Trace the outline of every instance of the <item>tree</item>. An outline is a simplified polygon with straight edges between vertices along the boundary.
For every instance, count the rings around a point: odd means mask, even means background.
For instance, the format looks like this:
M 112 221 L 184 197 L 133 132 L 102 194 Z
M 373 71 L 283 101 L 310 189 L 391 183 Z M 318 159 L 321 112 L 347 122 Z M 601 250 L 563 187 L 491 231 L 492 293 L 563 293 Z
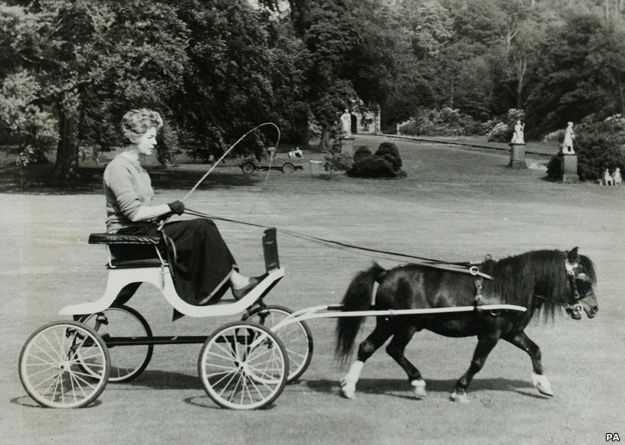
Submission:
M 597 113 L 598 119 L 623 110 L 618 89 L 622 82 L 622 65 L 617 64 L 623 55 L 622 36 L 600 19 L 592 15 L 571 16 L 562 29 L 553 28 L 548 31 L 548 39 L 539 47 L 540 58 L 531 80 L 532 87 L 528 100 L 527 111 L 529 126 L 535 132 L 543 132 L 561 127 L 568 121 L 578 122 L 586 116 Z
M 77 173 L 79 144 L 89 126 L 83 126 L 84 121 L 104 118 L 105 122 L 118 121 L 121 110 L 130 106 L 149 105 L 160 105 L 166 110 L 167 93 L 174 94 L 180 82 L 184 65 L 186 37 L 184 24 L 179 21 L 168 5 L 157 3 L 146 4 L 138 0 L 124 2 L 104 1 L 95 3 L 82 0 L 40 0 L 22 8 L 22 15 L 36 17 L 36 34 L 27 33 L 29 45 L 16 47 L 17 61 L 10 69 L 24 68 L 43 85 L 36 103 L 52 107 L 57 117 L 59 128 L 59 139 L 53 177 L 59 181 L 71 180 Z M 1 22 L 14 24 L 1 29 L 4 39 L 8 35 L 25 35 L 20 20 L 11 22 L 6 20 L 7 13 L 3 11 L 5 19 Z

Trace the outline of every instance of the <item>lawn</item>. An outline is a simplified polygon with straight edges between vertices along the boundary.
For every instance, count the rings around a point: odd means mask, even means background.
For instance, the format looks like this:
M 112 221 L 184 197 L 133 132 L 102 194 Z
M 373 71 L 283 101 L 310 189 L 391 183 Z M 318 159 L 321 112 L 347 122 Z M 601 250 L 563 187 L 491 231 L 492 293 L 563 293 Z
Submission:
M 316 351 L 309 369 L 298 383 L 288 387 L 270 410 L 237 412 L 220 409 L 206 396 L 197 377 L 198 345 L 157 347 L 148 370 L 133 383 L 109 386 L 91 408 L 69 411 L 37 408 L 20 385 L 17 370 L 19 350 L 30 333 L 43 323 L 57 319 L 61 306 L 99 298 L 106 281 L 104 249 L 86 244 L 89 233 L 104 230 L 104 199 L 100 194 L 101 166 L 87 169 L 81 186 L 66 192 L 37 182 L 29 171 L 21 174 L 6 166 L 0 184 L 0 223 L 6 252 L 0 260 L 0 273 L 5 305 L 0 324 L 5 359 L 0 365 L 1 414 L 0 443 L 84 442 L 97 443 L 417 443 L 587 443 L 604 442 L 607 431 L 623 433 L 625 336 L 622 328 L 625 308 L 620 300 L 625 190 L 588 184 L 565 185 L 545 181 L 543 170 L 508 170 L 506 153 L 467 150 L 450 146 L 397 141 L 408 177 L 401 180 L 372 180 L 305 172 L 243 175 L 237 167 L 218 168 L 187 201 L 188 207 L 213 215 L 267 225 L 364 246 L 448 260 L 480 260 L 487 252 L 498 258 L 540 248 L 568 249 L 577 246 L 595 261 L 600 281 L 598 288 L 600 311 L 596 319 L 577 322 L 561 317 L 552 324 L 532 323 L 526 333 L 541 346 L 544 366 L 556 393 L 554 399 L 543 399 L 531 386 L 529 357 L 507 344 L 499 344 L 470 388 L 468 406 L 447 401 L 455 381 L 467 369 L 476 339 L 450 339 L 427 333 L 417 333 L 406 353 L 428 381 L 429 396 L 423 401 L 412 400 L 403 371 L 381 350 L 366 364 L 354 402 L 337 397 L 337 382 L 346 371 L 334 362 L 333 320 L 311 321 Z M 280 257 L 287 274 L 266 300 L 296 309 L 339 302 L 351 277 L 377 259 L 384 267 L 399 264 L 396 258 L 335 249 L 279 234 Z M 229 319 L 184 319 L 171 323 L 171 310 L 155 289 L 141 289 L 129 303 L 146 316 L 156 335 L 206 335 Z M 262 272 L 261 229 L 221 222 L 217 223 L 245 274 Z M 152 172 L 159 203 L 182 198 L 208 167 L 196 163 Z M 376 147 L 384 138 L 359 136 L 355 144 Z M 368 321 L 363 334 L 370 330 L 373 320 Z

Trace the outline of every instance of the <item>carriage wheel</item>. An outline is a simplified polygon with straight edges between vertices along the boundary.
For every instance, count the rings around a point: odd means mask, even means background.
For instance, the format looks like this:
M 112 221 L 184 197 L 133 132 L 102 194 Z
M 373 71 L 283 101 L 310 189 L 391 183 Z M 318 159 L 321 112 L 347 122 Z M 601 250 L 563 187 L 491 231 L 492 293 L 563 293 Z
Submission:
M 280 339 L 286 350 L 289 361 L 289 372 L 287 383 L 291 383 L 297 379 L 305 372 L 311 361 L 313 352 L 313 341 L 311 332 L 307 324 L 300 320 L 299 322 L 290 324 L 282 328 L 278 332 L 274 332 Z M 267 327 L 271 329 L 281 321 L 292 313 L 293 311 L 286 307 L 275 305 L 255 308 L 249 315 L 244 317 L 244 321 L 252 321 Z
M 81 322 L 94 329 L 102 338 L 107 343 L 111 337 L 130 337 L 147 338 L 152 337 L 152 332 L 148 323 L 140 313 L 131 307 L 123 305 L 116 307 L 111 307 L 102 312 L 85 317 Z M 112 346 L 107 345 L 111 359 L 111 370 L 109 378 L 109 382 L 127 382 L 137 377 L 144 371 L 151 359 L 153 351 L 153 345 L 134 345 Z M 93 372 L 87 363 L 83 363 L 85 370 L 89 373 Z
M 30 336 L 22 348 L 19 360 L 19 374 L 23 387 L 36 402 L 46 407 L 59 408 L 77 408 L 87 405 L 95 400 L 105 388 L 110 373 L 110 360 L 108 351 L 102 339 L 93 329 L 76 322 L 52 322 L 41 327 Z M 90 373 L 86 373 L 79 362 L 89 360 Z
M 266 328 L 254 323 L 234 322 L 223 326 L 210 335 L 202 347 L 198 364 L 199 375 L 206 392 L 213 401 L 222 407 L 240 410 L 262 408 L 272 403 L 281 393 L 286 383 L 288 375 L 288 361 L 287 354 L 280 340 Z

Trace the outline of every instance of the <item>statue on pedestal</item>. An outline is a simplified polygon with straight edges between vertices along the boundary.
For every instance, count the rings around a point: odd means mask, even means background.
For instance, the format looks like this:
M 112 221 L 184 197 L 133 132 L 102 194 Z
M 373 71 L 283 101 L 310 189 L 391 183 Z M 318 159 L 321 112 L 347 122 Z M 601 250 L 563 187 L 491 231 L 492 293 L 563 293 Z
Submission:
M 524 130 L 525 124 L 520 122 L 522 121 L 521 120 L 517 120 L 516 124 L 515 124 L 513 136 L 511 142 L 513 144 L 525 144 L 524 139 Z
M 573 148 L 573 141 L 575 138 L 573 127 L 573 122 L 569 121 L 565 130 L 563 143 L 562 146 L 562 154 L 574 154 L 575 152 Z
M 344 113 L 340 116 L 342 131 L 342 135 L 345 136 L 351 136 L 351 115 L 347 109 L 346 109 Z

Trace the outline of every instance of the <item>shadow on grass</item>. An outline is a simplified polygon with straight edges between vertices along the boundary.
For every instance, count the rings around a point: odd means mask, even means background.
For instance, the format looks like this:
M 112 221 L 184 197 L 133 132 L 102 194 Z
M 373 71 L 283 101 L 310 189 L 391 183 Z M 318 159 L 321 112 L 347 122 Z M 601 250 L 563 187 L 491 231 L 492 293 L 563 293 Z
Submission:
M 202 383 L 197 375 L 190 375 L 177 372 L 154 370 L 145 370 L 142 374 L 132 381 L 121 384 L 136 387 L 142 387 L 160 390 L 183 390 L 192 389 L 203 390 Z
M 41 405 L 34 401 L 31 397 L 27 396 L 20 396 L 16 397 L 10 399 L 10 403 L 21 406 L 22 407 L 38 409 L 50 409 Z M 81 409 L 85 409 L 94 408 L 101 405 L 102 401 L 96 400 L 91 403 L 81 408 Z
M 415 399 L 412 395 L 408 395 L 410 389 L 406 381 L 402 379 L 359 379 L 357 386 L 357 392 L 372 394 L 381 394 L 401 398 Z M 503 378 L 492 378 L 482 379 L 476 378 L 471 384 L 468 393 L 472 393 L 486 390 L 493 391 L 500 391 L 515 392 L 522 395 L 535 398 L 547 398 L 534 393 L 531 393 L 525 390 L 533 387 L 532 383 L 522 380 L 514 380 Z M 310 380 L 301 382 L 306 388 L 321 393 L 338 394 L 339 390 L 339 382 L 332 380 L 320 379 L 322 380 Z M 446 393 L 452 393 L 456 384 L 456 380 L 444 380 L 426 379 L 427 389 L 428 392 Z
M 53 164 L 35 165 L 24 168 L 11 165 L 0 166 L 0 193 L 16 193 L 62 195 L 83 194 L 103 194 L 102 181 L 104 166 L 98 167 L 84 167 L 79 169 L 77 178 L 70 183 L 64 184 L 55 183 L 52 179 Z M 209 169 L 209 165 L 197 164 L 179 166 L 172 169 L 167 169 L 159 167 L 148 168 L 152 181 L 153 187 L 158 190 L 191 189 Z M 263 178 L 259 175 L 243 175 L 238 168 L 228 168 L 221 171 L 215 170 L 201 183 L 198 189 L 207 189 L 245 187 L 253 186 L 262 182 Z
M 190 405 L 204 409 L 212 409 L 225 410 L 218 405 L 211 399 L 205 395 L 203 396 L 198 396 L 190 397 L 183 399 L 184 402 Z M 250 412 L 257 411 L 264 411 L 271 410 L 277 407 L 275 403 L 271 403 L 271 404 L 263 408 L 259 409 L 250 410 Z M 240 415 L 241 411 L 236 414 Z

